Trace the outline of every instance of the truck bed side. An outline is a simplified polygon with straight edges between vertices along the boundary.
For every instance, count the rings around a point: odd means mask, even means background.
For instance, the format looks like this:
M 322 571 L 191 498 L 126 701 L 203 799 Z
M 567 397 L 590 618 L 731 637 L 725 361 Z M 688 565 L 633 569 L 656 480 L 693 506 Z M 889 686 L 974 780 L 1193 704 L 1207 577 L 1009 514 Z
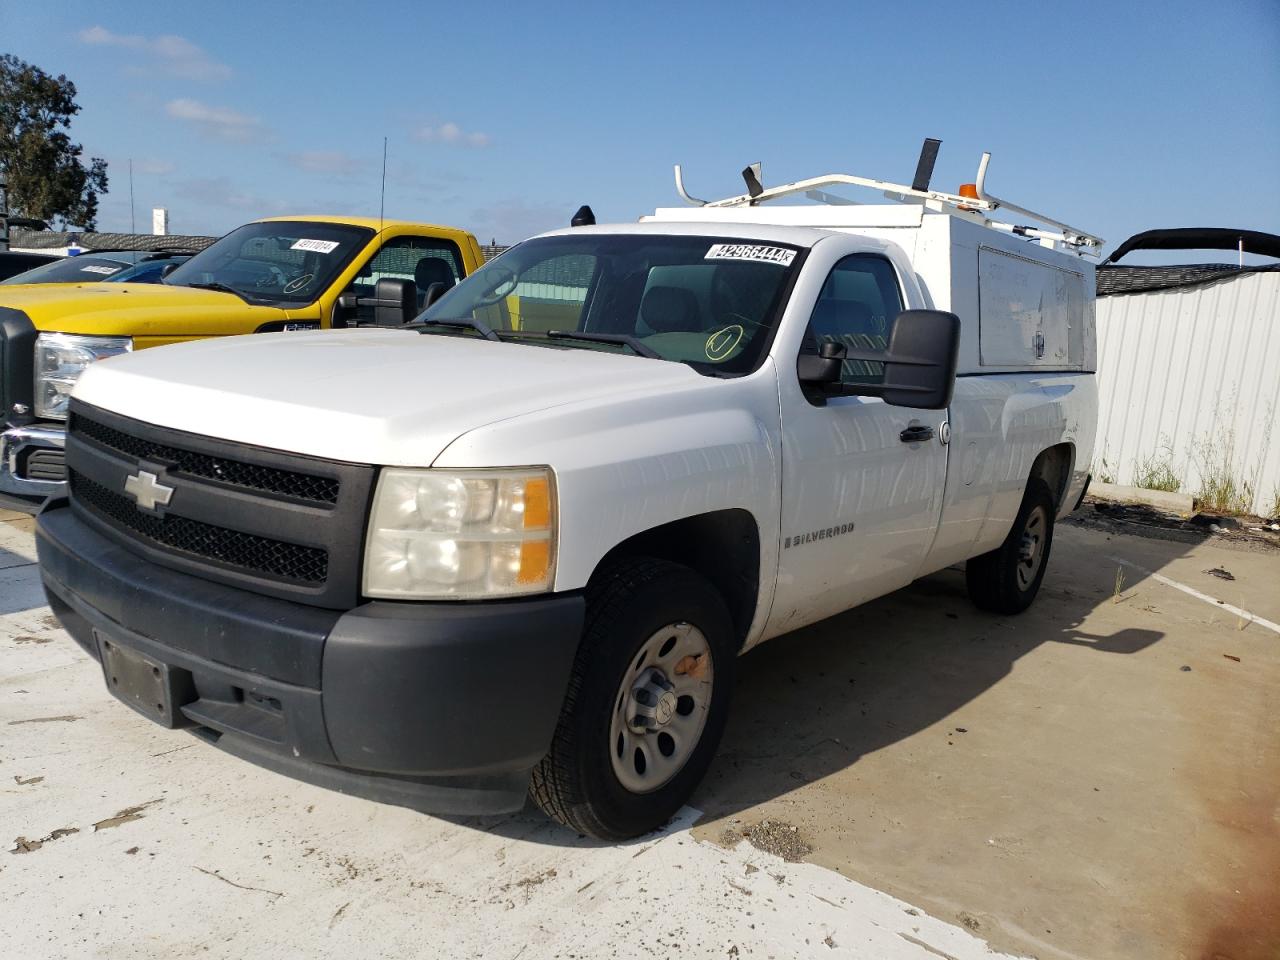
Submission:
M 996 548 L 1006 537 L 1018 510 L 1030 474 L 1047 450 L 1055 461 L 1050 487 L 1057 498 L 1059 516 L 1069 512 L 1079 498 L 1087 476 L 1097 408 L 1097 391 L 1092 373 L 1023 373 L 964 376 L 958 378 L 949 414 L 951 441 L 943 508 L 937 536 L 920 572 L 921 576 Z M 1058 470 L 1058 457 L 1064 458 L 1065 470 Z

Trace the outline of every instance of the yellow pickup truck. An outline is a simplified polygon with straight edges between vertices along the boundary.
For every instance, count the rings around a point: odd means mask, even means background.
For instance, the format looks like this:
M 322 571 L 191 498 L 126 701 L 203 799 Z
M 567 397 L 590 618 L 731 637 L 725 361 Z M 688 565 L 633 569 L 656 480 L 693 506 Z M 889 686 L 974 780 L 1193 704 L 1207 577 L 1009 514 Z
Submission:
M 299 216 L 263 219 L 236 229 L 172 271 L 158 284 L 17 285 L 0 288 L 0 395 L 3 401 L 3 431 L 0 435 L 0 495 L 32 504 L 62 492 L 65 484 L 64 439 L 69 393 L 88 363 L 125 352 L 206 337 L 404 322 L 484 262 L 479 244 L 471 233 L 448 227 L 364 217 Z

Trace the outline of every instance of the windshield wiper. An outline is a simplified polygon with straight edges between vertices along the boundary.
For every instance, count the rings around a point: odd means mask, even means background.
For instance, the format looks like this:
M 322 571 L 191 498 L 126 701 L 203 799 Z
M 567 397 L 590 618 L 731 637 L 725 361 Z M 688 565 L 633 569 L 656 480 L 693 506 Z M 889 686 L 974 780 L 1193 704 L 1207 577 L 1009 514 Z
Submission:
M 544 333 L 517 331 L 504 331 L 500 334 L 482 322 L 473 318 L 463 317 L 459 318 L 433 318 L 416 320 L 405 326 L 412 327 L 436 326 L 476 330 L 484 339 L 496 342 L 503 342 L 503 334 L 513 339 L 537 338 L 586 341 L 622 345 L 628 347 L 638 355 L 652 359 L 664 359 L 661 355 L 632 335 L 569 331 L 548 331 Z
M 557 339 L 574 340 L 624 345 L 640 356 L 652 359 L 663 359 L 661 355 L 634 336 L 623 334 L 613 334 L 578 331 L 561 331 L 551 330 L 544 335 L 550 339 Z
M 473 318 L 432 318 L 413 321 L 406 326 L 415 327 L 432 325 L 464 329 L 472 329 L 479 333 L 484 339 L 495 342 L 501 342 L 501 337 L 484 323 Z
M 208 282 L 183 284 L 189 287 L 227 293 L 235 295 L 250 304 L 263 302 L 261 300 L 253 299 L 243 292 L 223 283 L 216 281 L 210 281 Z

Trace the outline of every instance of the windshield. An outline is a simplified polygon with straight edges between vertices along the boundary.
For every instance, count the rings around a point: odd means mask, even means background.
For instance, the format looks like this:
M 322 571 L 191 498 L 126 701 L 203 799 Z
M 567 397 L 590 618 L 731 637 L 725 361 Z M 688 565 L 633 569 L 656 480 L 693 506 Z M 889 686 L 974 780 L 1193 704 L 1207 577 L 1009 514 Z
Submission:
M 56 260 L 31 269 L 0 282 L 6 284 L 57 283 L 95 282 L 101 281 L 125 269 L 129 264 L 114 260 L 85 255 Z
M 513 247 L 454 288 L 422 315 L 421 320 L 475 321 L 507 340 L 543 339 L 550 330 L 633 339 L 660 358 L 688 363 L 704 373 L 744 373 L 756 368 L 766 351 L 791 280 L 800 263 L 797 247 L 746 240 L 691 236 L 587 233 L 534 239 Z M 629 349 L 621 343 L 556 338 L 543 341 L 558 347 L 623 351 Z
M 162 281 L 168 285 L 226 288 L 256 302 L 306 304 L 318 298 L 365 245 L 373 234 L 371 229 L 356 226 L 315 222 L 274 221 L 247 224 L 231 232 L 177 268 Z
M 169 257 L 146 261 L 120 271 L 112 276 L 103 278 L 104 282 L 159 283 L 164 275 L 164 270 L 171 264 L 178 265 L 190 258 L 186 256 L 179 257 Z

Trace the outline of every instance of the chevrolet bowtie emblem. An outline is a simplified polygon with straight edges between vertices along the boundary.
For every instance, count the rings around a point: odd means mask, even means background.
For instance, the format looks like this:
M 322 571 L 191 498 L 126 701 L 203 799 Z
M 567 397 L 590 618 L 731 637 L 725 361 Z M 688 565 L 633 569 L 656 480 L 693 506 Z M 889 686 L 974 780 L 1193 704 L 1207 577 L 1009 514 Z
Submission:
M 125 492 L 135 498 L 139 509 L 148 512 L 155 512 L 157 506 L 168 506 L 175 488 L 160 483 L 158 475 L 146 470 L 141 470 L 135 475 L 127 476 L 124 486 Z

